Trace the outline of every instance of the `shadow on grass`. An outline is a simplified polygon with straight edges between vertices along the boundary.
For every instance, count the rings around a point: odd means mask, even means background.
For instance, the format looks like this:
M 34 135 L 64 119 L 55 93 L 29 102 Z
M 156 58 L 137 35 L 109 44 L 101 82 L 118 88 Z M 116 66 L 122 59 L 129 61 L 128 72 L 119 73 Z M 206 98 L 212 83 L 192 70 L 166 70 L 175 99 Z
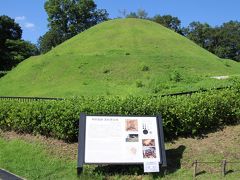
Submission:
M 201 174 L 206 174 L 206 171 L 204 170 L 202 171 L 201 171 L 197 173 L 196 172 L 196 176 L 203 175 Z
M 166 150 L 167 166 L 168 164 L 167 168 L 167 172 L 169 173 L 173 173 L 179 169 L 181 168 L 181 161 L 184 150 L 185 152 L 186 146 L 182 145 L 181 144 L 178 148 L 174 149 L 172 149 Z
M 235 172 L 232 170 L 228 170 L 225 175 L 227 175 Z
M 94 171 L 96 173 L 109 176 L 114 175 L 141 175 L 145 174 L 143 168 L 143 164 L 137 165 L 129 165 L 125 164 L 127 165 L 105 165 L 96 167 Z M 153 177 L 161 177 L 165 175 L 166 174 L 170 174 L 175 172 L 176 171 L 181 168 L 181 161 L 183 153 L 186 148 L 186 147 L 182 145 L 175 149 L 170 149 L 166 150 L 166 156 L 168 165 L 167 168 L 162 168 L 160 171 L 160 173 L 152 173 Z

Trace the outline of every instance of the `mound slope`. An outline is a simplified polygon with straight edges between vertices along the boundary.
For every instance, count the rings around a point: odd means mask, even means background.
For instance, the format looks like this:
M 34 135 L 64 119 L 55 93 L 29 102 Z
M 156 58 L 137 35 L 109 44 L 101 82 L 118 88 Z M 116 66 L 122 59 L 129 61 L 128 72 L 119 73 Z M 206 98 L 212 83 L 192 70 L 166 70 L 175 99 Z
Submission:
M 135 19 L 120 19 L 105 22 L 93 27 L 63 43 L 44 55 L 29 58 L 20 64 L 14 69 L 0 80 L 0 95 L 17 96 L 58 96 L 63 97 L 77 95 L 85 95 L 89 96 L 102 95 L 125 95 L 129 94 L 138 95 L 144 95 L 154 93 L 170 92 L 176 90 L 190 89 L 199 83 L 212 76 L 240 74 L 240 65 L 230 60 L 223 60 L 205 50 L 186 38 L 160 25 L 151 21 Z

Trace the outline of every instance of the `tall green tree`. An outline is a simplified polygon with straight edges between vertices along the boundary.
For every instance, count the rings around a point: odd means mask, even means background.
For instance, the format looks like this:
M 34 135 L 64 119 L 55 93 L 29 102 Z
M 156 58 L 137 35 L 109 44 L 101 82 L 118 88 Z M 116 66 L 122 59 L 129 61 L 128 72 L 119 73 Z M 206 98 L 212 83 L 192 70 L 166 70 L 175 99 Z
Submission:
M 85 30 L 101 22 L 108 20 L 108 14 L 106 10 L 102 9 L 97 9 L 97 6 L 93 0 L 47 0 L 44 6 L 46 11 L 48 15 L 48 20 L 49 24 L 48 25 L 50 29 L 44 36 L 40 37 L 39 41 L 40 45 L 40 49 L 44 49 L 43 53 L 48 51 L 52 48 L 68 39 Z M 57 40 L 54 40 L 53 36 L 57 34 L 58 35 Z
M 12 69 L 10 68 L 14 67 L 25 59 L 31 56 L 38 54 L 38 50 L 36 46 L 30 42 L 19 39 L 17 40 L 13 40 L 7 39 L 5 45 L 6 48 L 5 51 L 4 55 L 6 59 L 5 58 L 7 65 L 6 63 L 7 70 Z
M 22 31 L 20 25 L 16 23 L 15 22 L 14 20 L 7 16 L 3 15 L 4 16 L 0 16 L 0 46 L 3 46 L 7 39 L 15 40 L 20 39 L 21 39 L 22 35 Z
M 170 15 L 166 15 L 160 16 L 162 15 L 156 15 L 153 17 L 148 17 L 148 14 L 145 10 L 141 9 L 140 9 L 136 12 L 130 12 L 128 15 L 124 10 L 125 17 L 128 18 L 132 18 L 147 19 L 153 21 L 162 25 L 180 34 L 184 34 L 182 32 L 181 24 L 181 21 L 176 17 L 174 17 Z
M 170 29 L 171 29 L 176 32 L 182 34 L 181 23 L 181 21 L 176 17 L 174 17 L 170 15 L 166 15 L 160 16 L 162 15 L 157 15 L 152 18 L 153 21 L 158 23 Z
M 51 29 L 47 32 L 42 36 L 41 35 L 39 39 L 38 40 L 38 46 L 41 53 L 45 53 L 52 49 L 54 47 L 61 43 L 63 40 L 63 38 L 61 36 L 61 32 L 57 31 L 59 30 L 53 29 Z
M 25 59 L 29 57 L 38 53 L 36 46 L 29 42 L 22 40 L 21 41 L 22 32 L 21 28 L 14 20 L 7 16 L 3 15 L 4 16 L 0 16 L 0 70 L 2 70 L 6 71 L 11 69 L 19 63 Z
M 148 17 L 148 13 L 143 9 L 138 9 L 137 14 L 137 16 L 141 19 L 147 19 Z
M 128 18 L 139 18 L 136 12 L 130 12 L 128 15 L 127 13 L 125 17 Z
M 148 13 L 143 9 L 138 9 L 137 12 L 130 12 L 130 13 L 125 15 L 126 18 L 135 18 L 144 19 L 148 19 Z
M 206 23 L 195 22 L 191 22 L 188 27 L 184 29 L 184 35 L 202 47 L 208 49 L 208 46 L 210 46 L 210 44 L 212 37 L 213 33 L 212 29 L 210 25 Z
M 217 39 L 217 45 L 215 49 L 214 48 L 214 53 L 219 56 L 219 57 L 232 59 L 240 62 L 240 22 L 236 21 L 230 21 L 226 23 L 225 23 L 221 26 L 218 28 Z
M 218 56 L 218 57 L 231 59 L 236 61 L 240 61 L 240 22 L 236 21 L 232 21 L 225 23 L 219 27 L 212 27 L 208 24 L 206 23 L 194 22 L 190 23 L 188 27 L 184 29 L 184 35 L 188 38 L 196 43 L 200 46 L 204 48 Z

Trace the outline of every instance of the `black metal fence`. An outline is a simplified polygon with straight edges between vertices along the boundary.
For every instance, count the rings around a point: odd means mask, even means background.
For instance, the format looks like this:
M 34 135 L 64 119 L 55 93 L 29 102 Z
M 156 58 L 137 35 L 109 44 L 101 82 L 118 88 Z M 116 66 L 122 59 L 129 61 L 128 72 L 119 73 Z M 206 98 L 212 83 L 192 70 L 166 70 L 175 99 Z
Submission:
M 203 174 L 201 173 L 206 171 L 199 171 L 199 168 L 201 164 L 207 164 L 208 166 L 208 170 L 211 169 L 211 166 L 216 165 L 220 166 L 219 167 L 217 171 L 215 171 L 215 173 L 219 172 L 223 176 L 224 176 L 231 172 L 231 173 L 236 172 L 240 172 L 240 169 L 236 169 L 234 170 L 228 167 L 232 164 L 239 164 L 240 166 L 240 161 L 228 161 L 224 159 L 225 160 L 219 161 L 199 161 L 195 160 L 192 165 L 193 165 L 193 177 L 196 177 L 198 175 Z M 212 172 L 211 172 L 209 173 L 214 173 Z
M 207 89 L 204 89 L 200 90 L 193 91 L 183 92 L 173 93 L 169 94 L 161 95 L 161 97 L 170 96 L 176 96 L 187 95 L 191 95 L 197 93 L 199 93 L 211 91 Z M 211 90 L 220 90 L 229 88 L 231 87 L 221 87 L 212 89 Z
M 55 98 L 41 97 L 20 97 L 6 96 L 0 96 L 0 100 L 11 100 L 26 101 L 34 101 L 49 100 L 64 100 L 64 98 Z
M 28 101 L 32 101 L 49 100 L 64 100 L 64 98 L 54 98 L 50 97 L 52 98 L 46 97 L 22 97 L 18 96 L 20 97 L 10 96 L 0 96 L 0 100 L 11 100 Z M 153 96 L 155 97 L 159 97 L 159 96 L 163 97 L 170 96 L 179 96 L 186 95 L 191 96 L 193 94 L 197 93 L 201 93 L 211 91 L 209 90 L 204 89 L 204 90 L 193 91 L 183 92 L 173 93 L 169 94 L 159 95 Z M 211 89 L 214 90 L 220 90 L 230 88 L 228 87 L 218 87 L 220 88 Z

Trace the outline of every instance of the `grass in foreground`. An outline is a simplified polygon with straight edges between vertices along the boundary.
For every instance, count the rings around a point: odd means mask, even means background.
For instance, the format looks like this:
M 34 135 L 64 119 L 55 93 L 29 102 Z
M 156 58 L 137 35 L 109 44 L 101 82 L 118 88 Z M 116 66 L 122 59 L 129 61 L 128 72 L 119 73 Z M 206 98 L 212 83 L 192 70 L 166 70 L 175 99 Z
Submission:
M 225 158 L 229 161 L 240 161 L 240 125 L 237 126 L 227 127 L 222 131 L 211 133 L 200 139 L 186 138 L 181 138 L 173 142 L 166 143 L 168 166 L 168 173 L 164 177 L 163 174 L 150 174 L 146 175 L 142 173 L 142 166 L 108 166 L 102 167 L 90 166 L 86 166 L 83 175 L 79 178 L 76 176 L 77 144 L 68 144 L 57 140 L 44 138 L 39 136 L 23 135 L 17 135 L 16 133 L 10 132 L 1 133 L 0 144 L 0 167 L 10 171 L 28 179 L 101 179 L 119 179 L 123 180 L 134 179 L 142 179 L 146 180 L 155 179 L 192 179 L 192 162 L 196 159 L 200 161 L 220 161 Z M 202 173 L 197 176 L 197 179 L 240 179 L 240 172 L 235 172 L 236 170 L 240 170 L 240 164 L 227 165 L 229 172 L 225 178 L 222 177 L 220 172 L 221 168 L 220 164 L 208 165 L 200 164 L 198 171 Z
M 30 144 L 21 140 L 14 140 L 8 141 L 0 139 L 1 154 L 0 155 L 0 167 L 5 169 L 18 175 L 28 179 L 73 179 L 74 175 L 71 170 L 74 168 L 75 163 L 62 159 L 54 158 L 48 155 L 44 150 L 42 146 L 36 143 Z

